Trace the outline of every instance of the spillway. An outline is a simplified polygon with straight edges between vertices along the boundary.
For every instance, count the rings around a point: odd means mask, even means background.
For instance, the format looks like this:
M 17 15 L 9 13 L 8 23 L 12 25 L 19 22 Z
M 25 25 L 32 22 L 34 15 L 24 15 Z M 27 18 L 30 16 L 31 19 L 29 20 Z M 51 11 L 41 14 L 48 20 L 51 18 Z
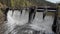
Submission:
M 11 10 L 9 10 L 7 14 L 7 22 L 6 26 L 8 26 L 7 31 L 6 29 L 5 34 L 22 34 L 18 32 L 22 31 L 20 30 L 22 26 L 23 28 L 23 24 L 24 26 L 27 22 L 28 24 L 29 15 L 29 11 L 23 10 L 21 15 L 21 11 L 19 10 L 14 10 L 14 12 Z M 53 15 L 48 16 L 47 14 L 44 19 L 43 21 L 43 12 L 36 12 L 35 17 L 31 24 L 30 24 L 24 27 L 30 26 L 30 29 L 32 29 L 36 31 L 40 31 L 40 33 L 39 34 L 42 34 L 44 32 L 47 34 L 48 33 L 53 33 L 52 28 L 53 21 L 54 19 Z M 31 31 L 29 30 L 29 32 L 33 32 Z M 41 32 L 42 32 L 42 33 L 41 33 Z

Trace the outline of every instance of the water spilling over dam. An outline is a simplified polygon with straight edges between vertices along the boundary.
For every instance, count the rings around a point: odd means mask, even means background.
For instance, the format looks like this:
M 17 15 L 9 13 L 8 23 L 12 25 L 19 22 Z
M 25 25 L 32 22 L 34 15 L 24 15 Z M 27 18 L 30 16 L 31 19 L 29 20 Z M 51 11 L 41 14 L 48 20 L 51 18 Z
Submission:
M 54 13 L 52 15 L 49 15 L 47 14 L 45 15 L 44 20 L 43 17 L 44 16 L 42 11 L 39 12 L 39 11 L 36 11 L 35 13 L 34 12 L 31 15 L 29 15 L 30 14 L 30 11 L 29 10 L 26 10 L 24 9 L 22 10 L 22 13 L 21 10 L 8 10 L 8 12 L 7 12 L 7 22 L 3 26 L 4 28 L 3 29 L 4 31 L 3 32 L 4 32 L 4 34 L 50 34 L 51 33 L 51 34 L 54 34 L 54 32 L 52 31 L 52 26 L 54 21 Z M 29 16 L 31 20 L 30 20 L 30 22 L 29 22 Z M 48 12 L 47 12 L 48 13 Z M 31 15 L 32 15 L 32 16 Z M 31 17 L 30 16 L 31 16 Z M 31 22 L 31 23 L 30 23 Z
M 52 14 L 51 16 L 46 15 L 43 21 L 43 12 L 36 12 L 34 20 L 32 21 L 32 23 L 26 26 L 26 23 L 28 23 L 28 19 L 29 19 L 29 11 L 24 10 L 22 11 L 22 15 L 20 10 L 14 10 L 14 12 L 11 10 L 8 11 L 8 13 L 7 13 L 7 23 L 6 26 L 8 26 L 7 30 L 5 31 L 5 34 L 9 34 L 10 33 L 10 34 L 20 34 L 20 33 L 23 34 L 23 33 L 21 33 L 22 31 L 21 30 L 22 28 L 26 28 L 29 29 L 30 28 L 30 29 L 32 29 L 33 31 L 29 31 L 29 32 L 33 32 L 35 30 L 35 31 L 40 31 L 40 34 L 44 33 L 45 32 L 45 33 L 53 33 L 53 31 L 52 31 L 52 24 L 53 24 L 53 20 L 54 20 L 54 18 Z M 26 27 L 29 27 L 29 28 Z M 24 27 L 23 27 L 24 26 Z M 20 31 L 21 31 L 21 32 Z

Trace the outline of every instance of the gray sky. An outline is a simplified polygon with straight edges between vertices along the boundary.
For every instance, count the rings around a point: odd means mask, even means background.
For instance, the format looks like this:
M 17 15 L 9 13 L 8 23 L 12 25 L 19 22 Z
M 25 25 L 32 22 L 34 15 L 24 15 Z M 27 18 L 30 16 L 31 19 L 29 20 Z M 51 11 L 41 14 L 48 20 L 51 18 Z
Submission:
M 60 1 L 60 0 L 45 0 L 53 3 L 59 3 Z

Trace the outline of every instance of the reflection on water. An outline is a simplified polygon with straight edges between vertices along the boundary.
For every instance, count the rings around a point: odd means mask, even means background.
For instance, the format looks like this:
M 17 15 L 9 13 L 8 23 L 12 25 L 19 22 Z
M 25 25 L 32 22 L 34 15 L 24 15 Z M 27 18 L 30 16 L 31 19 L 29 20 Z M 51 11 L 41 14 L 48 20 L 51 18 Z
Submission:
M 43 19 L 43 12 L 36 12 L 36 14 L 35 18 L 32 22 L 32 24 L 25 24 L 28 23 L 29 16 L 28 18 L 29 14 L 29 11 L 27 11 L 23 10 L 22 15 L 19 10 L 14 10 L 13 15 L 12 17 L 12 10 L 8 10 L 10 11 L 7 13 L 7 20 L 8 20 L 6 24 L 5 23 L 1 30 L 2 31 L 4 31 L 3 34 L 40 34 L 49 33 L 53 33 L 51 28 L 53 23 L 53 18 L 54 20 L 53 16 L 46 16 L 44 20 Z

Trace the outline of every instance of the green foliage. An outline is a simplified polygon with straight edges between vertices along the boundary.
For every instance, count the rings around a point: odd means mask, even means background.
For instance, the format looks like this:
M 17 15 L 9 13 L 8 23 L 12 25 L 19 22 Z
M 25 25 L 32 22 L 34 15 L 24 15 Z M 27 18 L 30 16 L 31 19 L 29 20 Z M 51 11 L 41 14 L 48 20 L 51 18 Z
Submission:
M 28 6 L 26 7 L 33 5 L 33 4 L 26 0 L 11 0 L 11 6 L 14 7 L 25 7 Z

